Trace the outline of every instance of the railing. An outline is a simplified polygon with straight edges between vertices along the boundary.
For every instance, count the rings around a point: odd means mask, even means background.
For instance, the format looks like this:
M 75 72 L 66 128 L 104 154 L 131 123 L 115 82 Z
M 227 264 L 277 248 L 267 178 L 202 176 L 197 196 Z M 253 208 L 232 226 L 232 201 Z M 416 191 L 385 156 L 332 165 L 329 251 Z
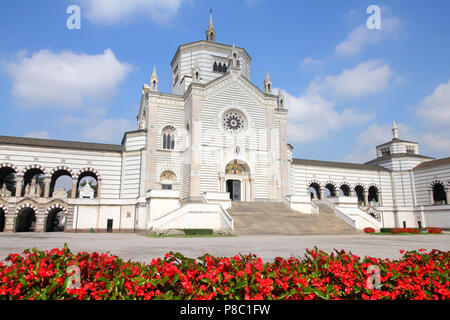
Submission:
M 356 225 L 355 220 L 352 219 L 342 212 L 336 208 L 336 207 L 331 201 L 327 199 L 322 199 L 324 200 L 317 201 L 316 203 L 322 204 L 326 206 L 333 211 L 334 214 L 342 220 L 353 227 L 354 228 L 356 228 Z
M 225 209 L 219 204 L 214 204 L 217 205 L 220 209 L 221 213 L 227 218 L 225 220 L 231 231 L 232 230 L 234 230 L 234 221 L 233 219 Z M 203 203 L 204 204 L 206 205 L 210 205 L 206 197 L 206 193 L 201 193 L 200 196 Z

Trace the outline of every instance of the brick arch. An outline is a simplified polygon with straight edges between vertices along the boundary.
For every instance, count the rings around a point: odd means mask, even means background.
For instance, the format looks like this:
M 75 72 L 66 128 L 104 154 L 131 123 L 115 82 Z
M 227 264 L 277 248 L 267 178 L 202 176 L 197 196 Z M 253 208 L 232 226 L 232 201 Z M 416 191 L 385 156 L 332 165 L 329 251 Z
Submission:
M 365 193 L 368 189 L 363 183 L 358 183 L 360 182 L 356 183 L 352 186 L 353 191 L 356 187 L 361 186 L 363 189 Z
M 98 180 L 101 180 L 102 178 L 99 172 L 95 169 L 91 167 L 85 167 L 87 168 L 80 169 L 74 177 L 74 178 L 78 179 L 80 175 L 86 172 L 90 172 L 95 174 L 96 175 Z
M 28 165 L 21 171 L 21 175 L 24 176 L 27 171 L 34 169 L 38 169 L 42 171 L 46 177 L 48 176 L 48 172 L 46 168 L 41 165 L 33 164 L 29 165 Z
M 435 186 L 435 185 L 440 184 L 445 188 L 443 189 L 447 191 L 450 187 L 450 182 L 449 182 L 446 184 L 440 180 L 434 180 L 429 184 L 428 189 L 429 191 L 433 191 Z
M 65 171 L 69 172 L 69 174 L 73 177 L 74 177 L 74 173 L 73 170 L 66 166 L 59 166 L 55 168 L 53 168 L 49 173 L 50 178 L 52 176 L 58 171 Z
M 38 207 L 35 205 L 29 202 L 27 202 L 17 207 L 16 208 L 16 214 L 19 214 L 20 211 L 26 208 L 30 208 L 34 210 L 35 214 L 39 213 L 38 212 Z
M 308 191 L 309 189 L 312 184 L 317 184 L 322 190 L 323 186 L 318 180 L 314 179 L 312 181 L 311 179 L 308 183 L 306 188 L 307 188 Z
M 338 188 L 337 184 L 333 181 L 327 180 L 329 181 L 327 181 L 323 184 L 324 188 L 325 186 L 330 184 L 331 186 L 332 184 L 335 189 L 339 189 Z
M 2 209 L 4 211 L 5 215 L 8 214 L 8 206 L 4 204 L 0 203 L 0 209 Z
M 0 168 L 10 168 L 16 172 L 17 175 L 18 173 L 19 175 L 20 171 L 17 166 L 16 166 L 11 163 L 1 163 L 0 166 Z
M 47 216 L 52 210 L 57 209 L 61 209 L 66 214 L 68 214 L 68 209 L 63 205 L 59 203 L 55 203 L 50 206 L 46 208 L 45 213 Z

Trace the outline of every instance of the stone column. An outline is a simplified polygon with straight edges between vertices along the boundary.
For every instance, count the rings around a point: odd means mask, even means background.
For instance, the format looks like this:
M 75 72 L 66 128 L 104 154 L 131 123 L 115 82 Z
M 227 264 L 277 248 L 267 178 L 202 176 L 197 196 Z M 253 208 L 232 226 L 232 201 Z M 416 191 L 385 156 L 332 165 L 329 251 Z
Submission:
M 354 189 L 350 188 L 350 195 L 351 197 L 355 197 L 356 195 L 356 193 Z
M 224 177 L 223 173 L 219 173 L 219 191 L 221 192 L 225 192 L 224 187 Z
M 77 190 L 76 191 L 77 187 L 78 180 L 74 178 L 72 178 L 72 183 L 71 198 L 76 198 Z
M 43 209 L 38 209 L 37 213 L 36 211 L 35 214 L 35 219 L 36 217 L 34 232 L 38 232 L 40 233 L 45 232 L 46 218 L 45 213 Z
M 102 181 L 103 180 L 99 179 L 97 181 L 97 198 L 100 199 L 101 197 Z
M 44 194 L 44 198 L 48 198 L 52 195 L 49 194 L 50 191 L 50 188 L 51 178 L 49 177 L 45 177 L 45 185 Z
M 339 197 L 340 191 L 340 189 L 339 188 L 335 188 L 334 192 L 334 196 L 337 197 Z
M 192 84 L 191 90 L 192 98 L 191 102 L 192 110 L 191 138 L 190 171 L 190 198 L 195 200 L 196 199 L 200 199 L 200 181 L 201 159 L 201 145 L 202 123 L 201 117 L 202 103 L 202 86 L 199 84 Z
M 378 202 L 379 206 L 382 206 L 382 194 L 380 189 L 378 192 Z
M 446 200 L 447 204 L 450 204 L 450 189 L 449 187 L 446 191 Z
M 25 178 L 21 175 L 17 175 L 16 188 L 16 192 L 15 196 L 17 197 L 21 197 L 22 188 L 23 178 Z
M 319 200 L 324 200 L 325 196 L 325 188 L 321 187 L 320 190 Z
M 364 206 L 368 207 L 367 206 L 369 205 L 368 196 L 368 191 L 366 190 L 364 190 Z
M 429 196 L 430 204 L 433 205 L 434 205 L 433 190 L 431 189 L 427 190 L 429 191 Z
M 250 197 L 250 201 L 252 202 L 254 201 L 253 196 L 253 187 L 252 189 L 253 183 L 253 177 L 251 176 L 249 176 L 249 187 Z

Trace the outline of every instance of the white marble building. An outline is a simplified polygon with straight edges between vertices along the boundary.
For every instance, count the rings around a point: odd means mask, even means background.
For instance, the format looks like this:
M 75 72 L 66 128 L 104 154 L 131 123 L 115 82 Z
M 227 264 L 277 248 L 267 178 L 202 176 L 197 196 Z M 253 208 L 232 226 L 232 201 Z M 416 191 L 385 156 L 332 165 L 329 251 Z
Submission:
M 172 61 L 172 93 L 158 92 L 158 77 L 155 68 L 148 84 L 143 87 L 136 131 L 125 133 L 122 144 L 115 145 L 0 136 L 0 231 L 9 232 L 34 231 L 38 232 L 59 231 L 73 232 L 102 231 L 134 231 L 168 229 L 194 229 L 234 230 L 234 220 L 228 211 L 233 202 L 281 202 L 302 214 L 320 214 L 321 208 L 331 208 L 335 215 L 356 229 L 367 227 L 435 227 L 450 228 L 450 158 L 437 160 L 420 155 L 417 143 L 400 140 L 394 123 L 393 140 L 377 147 L 377 158 L 365 164 L 356 164 L 296 159 L 292 157 L 293 148 L 288 144 L 286 123 L 288 114 L 282 92 L 274 96 L 269 73 L 264 81 L 264 92 L 250 81 L 251 58 L 245 49 L 215 42 L 216 33 L 211 18 L 205 41 L 199 41 L 179 46 Z M 72 190 L 57 190 L 61 176 L 72 181 Z

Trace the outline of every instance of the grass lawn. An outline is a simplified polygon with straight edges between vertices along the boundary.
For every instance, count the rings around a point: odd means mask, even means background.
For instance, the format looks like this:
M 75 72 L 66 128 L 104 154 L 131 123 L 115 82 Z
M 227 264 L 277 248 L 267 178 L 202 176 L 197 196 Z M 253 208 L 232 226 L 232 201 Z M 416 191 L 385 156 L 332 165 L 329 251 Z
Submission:
M 395 234 L 390 232 L 375 232 L 370 234 L 379 235 L 445 235 L 445 233 L 440 234 L 438 233 L 430 233 L 426 232 L 416 233 L 399 233 Z

